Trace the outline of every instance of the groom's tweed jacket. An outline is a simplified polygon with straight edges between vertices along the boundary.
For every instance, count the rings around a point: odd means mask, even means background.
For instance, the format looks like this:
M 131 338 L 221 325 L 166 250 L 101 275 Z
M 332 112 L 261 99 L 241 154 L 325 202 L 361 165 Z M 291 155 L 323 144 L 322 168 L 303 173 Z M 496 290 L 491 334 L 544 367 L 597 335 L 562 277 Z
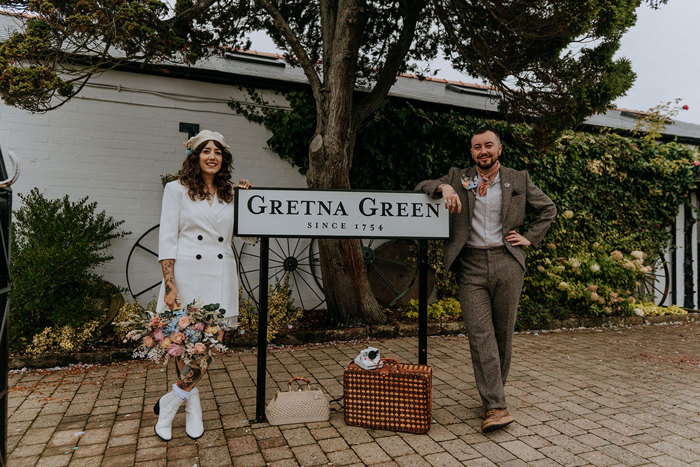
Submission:
M 527 232 L 519 232 L 531 242 L 533 247 L 537 246 L 542 240 L 556 215 L 556 208 L 552 200 L 535 185 L 526 171 L 519 171 L 501 166 L 500 171 L 502 190 L 502 213 L 504 245 L 525 270 L 526 254 L 522 247 L 518 246 L 513 247 L 504 239 L 510 230 L 518 230 L 524 221 L 527 207 L 534 213 L 534 219 L 529 225 Z M 462 185 L 461 179 L 465 173 L 468 180 L 474 179 L 477 169 L 473 166 L 467 169 L 451 168 L 448 174 L 438 180 L 426 180 L 419 183 L 414 190 L 424 192 L 434 198 L 441 197 L 441 193 L 435 192 L 438 186 L 445 183 L 449 184 L 458 193 L 462 206 L 461 213 L 454 212 L 450 217 L 450 238 L 444 243 L 444 261 L 446 269 L 450 269 L 469 238 L 475 198 L 475 190 L 467 190 Z

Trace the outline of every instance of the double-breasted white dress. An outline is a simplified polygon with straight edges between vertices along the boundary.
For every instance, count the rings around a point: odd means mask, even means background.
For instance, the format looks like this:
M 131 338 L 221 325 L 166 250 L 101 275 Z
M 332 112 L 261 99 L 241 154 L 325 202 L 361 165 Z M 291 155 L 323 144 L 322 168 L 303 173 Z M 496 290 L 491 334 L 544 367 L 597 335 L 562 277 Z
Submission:
M 219 303 L 221 308 L 225 309 L 225 324 L 228 329 L 236 327 L 239 310 L 239 286 L 236 262 L 232 247 L 234 223 L 234 202 L 227 203 L 215 197 L 211 207 L 206 200 L 190 199 L 187 188 L 181 184 L 178 179 L 167 184 L 164 191 L 159 231 L 159 251 L 158 260 L 175 259 L 174 277 L 181 305 L 185 306 L 197 298 L 201 304 Z M 164 284 L 162 281 L 158 298 L 157 313 L 169 309 L 164 301 Z

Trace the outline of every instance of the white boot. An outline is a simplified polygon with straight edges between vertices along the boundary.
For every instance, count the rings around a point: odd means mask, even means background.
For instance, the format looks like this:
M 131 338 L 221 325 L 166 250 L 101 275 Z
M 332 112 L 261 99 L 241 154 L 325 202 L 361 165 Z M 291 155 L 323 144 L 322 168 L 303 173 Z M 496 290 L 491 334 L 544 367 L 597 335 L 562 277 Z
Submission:
M 190 390 L 186 402 L 185 410 L 186 412 L 186 432 L 189 437 L 193 439 L 197 439 L 201 437 L 204 431 L 201 406 L 197 388 L 196 387 Z
M 178 393 L 177 389 L 183 391 L 174 384 L 173 385 L 173 391 L 169 392 L 160 398 L 154 407 L 154 413 L 158 416 L 158 420 L 155 426 L 155 432 L 163 441 L 170 441 L 172 437 L 172 422 L 180 406 L 184 400 Z

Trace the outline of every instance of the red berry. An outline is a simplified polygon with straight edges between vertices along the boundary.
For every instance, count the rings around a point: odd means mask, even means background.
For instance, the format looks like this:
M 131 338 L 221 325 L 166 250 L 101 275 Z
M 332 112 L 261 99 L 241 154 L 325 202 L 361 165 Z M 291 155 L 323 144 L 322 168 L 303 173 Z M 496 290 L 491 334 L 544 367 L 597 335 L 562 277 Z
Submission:
M 683 105 L 682 108 L 684 110 L 689 110 L 689 106 L 687 105 Z

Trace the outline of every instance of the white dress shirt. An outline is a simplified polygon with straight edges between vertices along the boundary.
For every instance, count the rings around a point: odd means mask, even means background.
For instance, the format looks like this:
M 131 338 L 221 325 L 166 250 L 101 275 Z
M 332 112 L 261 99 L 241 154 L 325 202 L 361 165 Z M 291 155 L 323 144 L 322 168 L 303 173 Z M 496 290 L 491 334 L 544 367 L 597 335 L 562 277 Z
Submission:
M 502 192 L 500 170 L 493 182 L 489 187 L 485 196 L 478 195 L 478 188 L 475 189 L 475 197 L 473 215 L 471 221 L 471 227 L 469 236 L 466 246 L 474 248 L 490 248 L 504 245 L 502 213 Z M 477 175 L 477 187 L 480 185 L 482 180 L 481 176 Z

